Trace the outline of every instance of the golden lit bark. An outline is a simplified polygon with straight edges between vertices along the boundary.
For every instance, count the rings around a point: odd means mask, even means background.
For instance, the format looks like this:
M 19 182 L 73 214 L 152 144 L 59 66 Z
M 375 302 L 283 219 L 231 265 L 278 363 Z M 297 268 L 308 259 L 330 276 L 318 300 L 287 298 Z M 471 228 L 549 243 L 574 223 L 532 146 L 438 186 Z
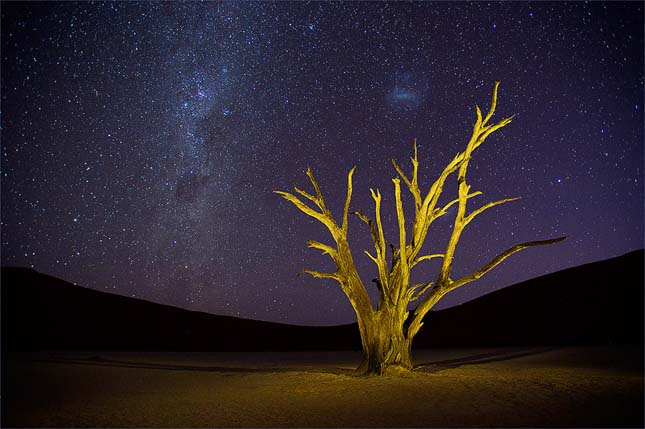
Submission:
M 319 186 L 310 168 L 306 172 L 315 190 L 314 196 L 296 187 L 294 192 L 315 205 L 314 209 L 290 192 L 274 191 L 293 204 L 301 211 L 325 225 L 335 243 L 335 247 L 312 240 L 308 241 L 309 247 L 318 249 L 331 257 L 337 268 L 333 273 L 304 270 L 316 278 L 327 278 L 337 281 L 353 307 L 357 317 L 365 359 L 357 370 L 363 374 L 382 374 L 393 371 L 406 371 L 412 368 L 410 352 L 413 339 L 423 324 L 423 318 L 445 294 L 478 279 L 513 254 L 529 247 L 550 244 L 563 241 L 566 237 L 518 244 L 501 253 L 474 273 L 455 281 L 450 278 L 456 249 L 464 229 L 476 216 L 493 207 L 519 199 L 509 198 L 487 203 L 467 214 L 467 202 L 482 193 L 478 191 L 470 192 L 471 187 L 466 180 L 468 168 L 473 153 L 492 133 L 512 122 L 512 116 L 489 125 L 496 108 L 499 82 L 495 82 L 491 106 L 485 117 L 476 105 L 477 118 L 471 136 L 464 151 L 458 154 L 445 167 L 423 198 L 418 182 L 418 159 L 416 139 L 414 143 L 414 153 L 411 159 L 413 170 L 410 179 L 394 159 L 392 163 L 399 177 L 393 179 L 399 237 L 398 247 L 391 245 L 391 259 L 389 264 L 381 216 L 381 195 L 379 190 L 370 190 L 375 207 L 375 222 L 359 210 L 352 213 L 368 225 L 374 246 L 374 254 L 366 250 L 365 253 L 375 264 L 379 273 L 375 283 L 379 292 L 378 308 L 373 308 L 366 290 L 356 270 L 347 238 L 348 218 L 351 203 L 353 167 L 347 175 L 347 192 L 341 225 L 339 226 L 328 209 Z M 457 209 L 451 234 L 443 252 L 419 256 L 432 223 L 446 213 L 455 204 Z M 410 272 L 419 262 L 442 257 L 442 264 L 436 280 L 410 285 Z M 401 180 L 406 185 L 415 202 L 415 213 L 408 237 L 401 193 Z M 438 204 L 446 180 L 456 171 L 457 175 L 458 197 L 442 206 Z M 419 301 L 411 316 L 408 310 L 409 304 Z

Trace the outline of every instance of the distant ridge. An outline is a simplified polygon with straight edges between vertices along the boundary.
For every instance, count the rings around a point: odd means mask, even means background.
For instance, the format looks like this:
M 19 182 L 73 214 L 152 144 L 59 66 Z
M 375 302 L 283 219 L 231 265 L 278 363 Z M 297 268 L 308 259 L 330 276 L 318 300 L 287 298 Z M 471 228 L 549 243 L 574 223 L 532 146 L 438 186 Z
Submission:
M 472 346 L 605 344 L 643 344 L 644 308 L 644 261 L 645 251 L 641 249 L 618 257 L 574 267 L 519 283 L 485 295 L 461 305 L 430 313 L 417 337 L 417 347 L 440 346 L 446 347 L 467 345 Z
M 73 350 L 245 351 L 336 350 L 360 349 L 360 340 L 356 324 L 327 327 L 306 327 L 212 315 L 84 288 L 26 268 L 1 268 L 2 351 L 33 350 Z M 643 249 L 619 257 L 571 268 L 510 286 L 461 305 L 430 313 L 415 340 L 415 347 L 458 347 L 524 345 L 643 344 Z
M 25 268 L 6 268 L 2 267 L 2 346 L 11 350 L 75 349 L 182 351 L 246 351 L 352 349 L 360 342 L 359 334 L 346 325 L 334 327 L 306 327 L 208 314 L 76 286 L 60 279 Z

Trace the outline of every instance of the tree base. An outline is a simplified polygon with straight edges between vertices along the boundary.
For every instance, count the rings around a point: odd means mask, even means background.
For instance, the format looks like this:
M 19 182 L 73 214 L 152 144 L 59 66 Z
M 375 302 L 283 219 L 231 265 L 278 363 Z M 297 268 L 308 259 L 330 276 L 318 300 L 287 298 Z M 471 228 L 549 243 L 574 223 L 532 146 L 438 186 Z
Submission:
M 401 363 L 379 363 L 369 362 L 368 360 L 364 360 L 358 368 L 356 368 L 355 373 L 358 376 L 379 376 L 383 375 L 396 376 L 403 376 L 411 374 L 413 370 L 412 366 Z
M 373 320 L 365 324 L 365 329 L 361 333 L 363 341 L 363 360 L 357 369 L 357 373 L 365 375 L 396 375 L 409 373 L 412 368 L 412 363 L 410 355 L 411 349 L 411 340 L 405 337 L 403 331 L 403 326 L 405 319 L 405 314 L 401 314 L 393 309 L 386 309 L 376 313 Z
M 355 370 L 354 375 L 358 377 L 383 376 L 402 377 L 412 376 L 414 374 L 414 370 L 410 368 L 403 367 L 403 366 L 394 365 L 386 367 L 379 372 L 378 370 L 365 370 L 360 367 Z

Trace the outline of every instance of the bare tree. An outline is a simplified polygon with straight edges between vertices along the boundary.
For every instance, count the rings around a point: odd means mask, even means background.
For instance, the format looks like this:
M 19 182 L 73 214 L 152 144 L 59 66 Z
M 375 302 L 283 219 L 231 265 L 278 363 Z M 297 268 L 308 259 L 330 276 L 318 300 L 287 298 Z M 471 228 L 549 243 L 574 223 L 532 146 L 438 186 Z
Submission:
M 446 294 L 481 277 L 514 253 L 529 247 L 550 244 L 563 241 L 566 237 L 518 244 L 504 251 L 470 275 L 454 280 L 451 275 L 455 250 L 465 228 L 479 215 L 492 207 L 519 199 L 509 198 L 487 203 L 467 214 L 467 202 L 482 192 L 471 192 L 471 186 L 467 184 L 466 177 L 472 154 L 492 133 L 512 122 L 510 117 L 488 124 L 495 111 L 499 82 L 495 82 L 491 107 L 484 118 L 476 105 L 477 118 L 471 137 L 464 151 L 457 154 L 443 170 L 424 197 L 419 189 L 417 148 L 415 143 L 411 177 L 406 175 L 396 161 L 391 160 L 399 177 L 393 179 L 399 234 L 398 248 L 392 244 L 389 264 L 381 216 L 381 193 L 370 189 L 375 205 L 374 221 L 362 212 L 354 212 L 369 228 L 374 245 L 374 253 L 364 252 L 374 262 L 378 270 L 378 278 L 374 280 L 379 292 L 377 308 L 373 307 L 365 287 L 357 272 L 347 238 L 354 167 L 348 172 L 346 197 L 341 224 L 337 223 L 331 213 L 311 169 L 306 171 L 316 194 L 311 194 L 296 187 L 294 193 L 274 191 L 295 205 L 300 211 L 322 223 L 330 231 L 336 247 L 312 240 L 308 241 L 309 247 L 317 249 L 330 256 L 336 265 L 336 271 L 332 273 L 304 270 L 315 278 L 333 279 L 337 281 L 350 302 L 356 314 L 365 358 L 357 369 L 360 373 L 381 374 L 390 370 L 403 371 L 411 369 L 411 346 L 414 338 L 423 324 L 424 315 Z M 451 235 L 443 253 L 422 255 L 421 251 L 431 224 L 456 204 L 457 208 Z M 433 258 L 442 258 L 441 270 L 434 282 L 410 284 L 410 271 L 420 263 Z M 414 198 L 415 212 L 410 234 L 406 230 L 406 223 L 401 196 L 401 180 Z M 444 205 L 438 204 L 445 182 L 453 173 L 457 173 L 458 197 Z M 413 311 L 408 311 L 411 304 L 416 306 Z M 311 202 L 315 207 L 305 204 L 304 200 Z

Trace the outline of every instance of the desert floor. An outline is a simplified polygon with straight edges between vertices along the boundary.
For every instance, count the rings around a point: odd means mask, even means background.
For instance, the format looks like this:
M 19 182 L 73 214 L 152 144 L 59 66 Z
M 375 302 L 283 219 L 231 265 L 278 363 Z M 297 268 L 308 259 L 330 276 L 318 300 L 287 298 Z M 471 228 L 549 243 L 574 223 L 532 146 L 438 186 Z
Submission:
M 267 353 L 143 353 L 79 352 L 9 355 L 3 362 L 2 397 L 2 427 L 625 427 L 643 427 L 643 356 L 638 348 L 500 348 L 495 349 L 418 350 L 414 353 L 417 370 L 407 377 L 354 377 L 351 371 L 360 361 L 360 353 L 347 352 Z

